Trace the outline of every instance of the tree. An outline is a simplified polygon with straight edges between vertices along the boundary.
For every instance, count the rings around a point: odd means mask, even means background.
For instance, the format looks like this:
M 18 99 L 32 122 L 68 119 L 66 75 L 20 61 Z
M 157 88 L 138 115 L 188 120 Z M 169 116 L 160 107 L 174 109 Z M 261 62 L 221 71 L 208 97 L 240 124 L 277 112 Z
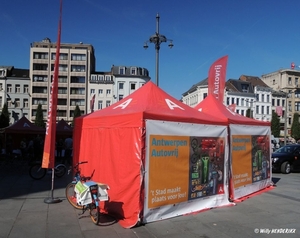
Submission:
M 280 119 L 278 117 L 277 113 L 273 111 L 272 113 L 271 126 L 271 132 L 274 137 L 279 137 L 280 135 Z
M 73 121 L 72 122 L 72 127 L 74 127 L 75 119 L 76 117 L 80 117 L 81 116 L 81 112 L 79 107 L 77 104 L 74 111 Z
M 10 114 L 8 110 L 8 106 L 7 103 L 5 103 L 2 109 L 2 111 L 0 117 L 0 128 L 4 128 L 8 126 L 9 126 L 10 118 Z
M 299 119 L 299 115 L 298 113 L 294 113 L 293 120 L 291 128 L 291 135 L 297 142 L 300 138 L 300 128 Z
M 45 128 L 46 124 L 44 119 L 43 116 L 42 105 L 40 104 L 38 104 L 37 111 L 36 110 L 36 115 L 34 124 L 41 127 Z
M 248 108 L 246 112 L 246 117 L 251 118 L 252 118 L 252 113 L 250 108 Z

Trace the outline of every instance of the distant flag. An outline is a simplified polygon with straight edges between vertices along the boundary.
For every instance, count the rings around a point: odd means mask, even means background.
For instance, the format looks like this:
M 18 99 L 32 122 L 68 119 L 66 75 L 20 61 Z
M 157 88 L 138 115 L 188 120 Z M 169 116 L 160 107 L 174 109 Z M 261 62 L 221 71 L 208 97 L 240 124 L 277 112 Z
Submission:
M 291 64 L 291 69 L 294 69 L 295 67 L 295 65 L 293 61 Z
M 219 101 L 223 103 L 225 86 L 226 78 L 226 70 L 227 66 L 228 56 L 223 56 L 223 57 L 219 59 L 213 63 L 209 70 L 208 79 L 208 94 L 213 94 Z
M 227 107 L 233 112 L 235 112 L 236 108 L 236 104 L 232 104 Z
M 95 98 L 95 94 L 94 94 L 90 102 L 90 107 L 91 113 L 94 112 L 94 108 Z
M 58 35 L 56 47 L 56 56 L 55 60 L 54 69 L 53 79 L 51 85 L 51 91 L 50 95 L 48 112 L 47 121 L 46 132 L 44 146 L 43 159 L 42 164 L 42 168 L 54 168 L 55 160 L 55 150 L 56 128 L 56 122 L 57 108 L 58 86 L 59 63 L 61 32 L 62 4 L 62 0 L 60 0 L 60 10 L 58 30 Z
M 283 110 L 281 106 L 276 106 L 276 113 L 278 116 L 282 116 L 283 114 Z

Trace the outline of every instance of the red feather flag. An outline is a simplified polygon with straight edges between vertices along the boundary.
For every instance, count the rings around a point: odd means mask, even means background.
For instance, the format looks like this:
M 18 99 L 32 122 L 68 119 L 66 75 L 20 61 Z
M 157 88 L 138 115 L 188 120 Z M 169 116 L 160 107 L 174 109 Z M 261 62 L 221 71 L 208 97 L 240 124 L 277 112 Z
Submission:
M 208 81 L 208 94 L 213 94 L 219 101 L 223 103 L 224 98 L 224 94 L 226 78 L 226 70 L 227 66 L 228 56 L 224 56 L 213 63 L 209 70 Z
M 56 54 L 54 72 L 53 79 L 51 85 L 51 90 L 49 102 L 47 121 L 45 140 L 44 147 L 42 166 L 42 168 L 54 168 L 55 160 L 55 150 L 56 128 L 56 119 L 57 109 L 58 87 L 58 82 L 59 64 L 60 48 L 61 32 L 62 4 L 62 0 L 60 0 L 60 12 L 58 30 L 58 35 L 56 47 Z

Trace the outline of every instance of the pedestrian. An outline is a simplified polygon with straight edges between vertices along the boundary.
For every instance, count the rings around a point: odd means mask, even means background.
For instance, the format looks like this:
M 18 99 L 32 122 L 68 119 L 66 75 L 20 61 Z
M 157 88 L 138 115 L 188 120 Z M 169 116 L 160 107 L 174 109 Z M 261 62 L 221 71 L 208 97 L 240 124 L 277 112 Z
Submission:
M 71 162 L 72 154 L 73 142 L 72 137 L 69 137 L 65 139 L 64 144 L 65 151 L 64 156 L 64 160 L 66 164 L 67 162 L 70 166 L 72 164 Z

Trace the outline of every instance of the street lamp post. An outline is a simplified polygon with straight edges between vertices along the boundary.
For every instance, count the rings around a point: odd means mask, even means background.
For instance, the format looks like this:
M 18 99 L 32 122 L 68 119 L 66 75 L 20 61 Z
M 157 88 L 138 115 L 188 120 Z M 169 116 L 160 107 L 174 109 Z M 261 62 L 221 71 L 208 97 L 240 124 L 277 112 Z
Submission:
M 288 93 L 285 93 L 285 107 L 284 122 L 284 146 L 286 145 L 287 129 L 287 118 L 288 104 L 287 100 L 288 96 Z
M 171 48 L 174 46 L 172 40 L 167 39 L 166 36 L 159 34 L 159 15 L 157 12 L 156 19 L 156 32 L 154 35 L 150 36 L 149 40 L 145 42 L 144 47 L 146 50 L 148 47 L 148 42 L 153 43 L 154 43 L 156 52 L 156 73 L 155 71 L 156 79 L 156 85 L 159 86 L 159 56 L 160 44 L 164 42 L 170 41 L 169 45 L 167 45 Z

